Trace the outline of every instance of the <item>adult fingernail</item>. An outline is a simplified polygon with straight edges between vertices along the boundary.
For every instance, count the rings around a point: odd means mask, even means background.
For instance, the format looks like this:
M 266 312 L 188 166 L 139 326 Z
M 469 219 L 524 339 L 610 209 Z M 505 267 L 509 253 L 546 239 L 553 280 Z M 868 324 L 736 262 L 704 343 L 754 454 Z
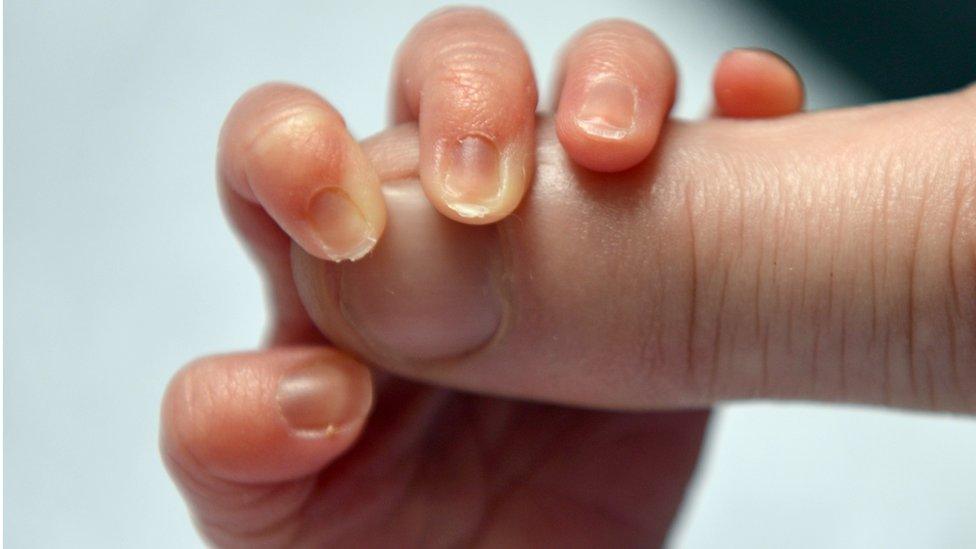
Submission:
M 316 434 L 329 434 L 363 420 L 370 407 L 372 395 L 368 372 L 363 366 L 330 361 L 307 365 L 288 372 L 280 379 L 277 391 L 277 400 L 282 417 L 295 432 Z
M 337 188 L 327 188 L 315 195 L 310 204 L 310 218 L 326 256 L 333 261 L 354 260 L 361 258 L 371 250 L 377 241 L 372 228 L 365 218 L 361 210 L 355 204 L 344 190 Z
M 483 217 L 491 211 L 493 203 L 498 201 L 502 192 L 502 184 L 501 155 L 496 145 L 484 136 L 470 135 L 447 145 L 439 170 L 443 175 L 443 187 L 445 203 L 462 217 Z
M 583 103 L 575 117 L 577 125 L 587 133 L 600 138 L 618 140 L 629 134 L 635 124 L 637 97 L 637 91 L 634 86 L 616 77 L 604 77 L 592 82 L 585 90 Z
M 388 208 L 388 230 L 381 244 L 368 260 L 343 266 L 338 291 L 342 313 L 346 319 L 371 346 L 387 354 L 419 360 L 436 360 L 469 352 L 487 343 L 498 331 L 504 309 L 503 296 L 498 286 L 499 266 L 497 230 L 493 227 L 465 225 L 448 220 L 434 209 L 418 185 L 386 185 L 383 190 Z

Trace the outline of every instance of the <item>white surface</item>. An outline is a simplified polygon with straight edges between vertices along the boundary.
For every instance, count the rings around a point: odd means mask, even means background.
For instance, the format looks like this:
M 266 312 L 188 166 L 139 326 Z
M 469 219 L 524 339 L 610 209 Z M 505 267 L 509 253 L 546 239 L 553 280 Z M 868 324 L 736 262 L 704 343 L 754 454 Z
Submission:
M 395 46 L 411 25 L 435 4 L 412 2 L 81 2 L 18 0 L 5 4 L 5 341 L 5 541 L 12 547 L 182 547 L 200 543 L 157 457 L 157 406 L 166 381 L 182 363 L 203 353 L 252 347 L 262 331 L 263 308 L 258 277 L 220 217 L 212 179 L 215 140 L 223 115 L 242 90 L 267 79 L 293 80 L 324 92 L 345 114 L 353 130 L 364 136 L 383 127 L 389 62 Z M 699 481 L 674 542 L 677 547 L 975 547 L 976 422 L 942 417 L 797 406 L 754 405 L 729 408 L 717 423 Z M 672 47 L 682 72 L 680 114 L 704 113 L 711 67 L 724 48 L 757 44 L 783 51 L 806 74 L 812 105 L 825 107 L 867 99 L 765 18 L 727 1 L 568 1 L 531 3 L 515 0 L 494 4 L 525 36 L 545 89 L 556 48 L 578 27 L 599 16 L 629 16 L 655 28 Z

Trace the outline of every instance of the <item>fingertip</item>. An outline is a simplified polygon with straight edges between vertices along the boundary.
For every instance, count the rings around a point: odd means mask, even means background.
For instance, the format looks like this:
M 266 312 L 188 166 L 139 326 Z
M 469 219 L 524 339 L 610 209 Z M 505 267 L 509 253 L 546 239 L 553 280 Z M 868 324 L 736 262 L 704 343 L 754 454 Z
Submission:
M 225 185 L 243 197 L 261 204 L 287 234 L 309 253 L 319 258 L 337 261 L 358 259 L 370 251 L 380 237 L 385 226 L 385 208 L 379 188 L 379 179 L 359 145 L 348 132 L 341 115 L 324 100 L 309 90 L 285 84 L 270 84 L 257 87 L 244 95 L 232 109 L 222 132 L 218 173 Z
M 623 20 L 610 20 L 596 23 L 584 29 L 571 41 L 564 56 L 563 81 L 556 114 L 556 131 L 562 145 L 575 162 L 589 169 L 604 172 L 615 172 L 631 168 L 645 159 L 656 145 L 662 126 L 674 102 L 676 83 L 676 71 L 670 54 L 659 38 L 647 29 L 635 23 Z
M 296 102 L 301 98 L 311 102 L 317 100 L 317 96 L 307 89 L 279 82 L 266 82 L 253 87 L 244 92 L 232 105 L 221 128 L 218 140 L 217 169 L 218 179 L 240 196 L 252 202 L 258 202 L 244 170 L 248 147 L 267 122 L 273 119 L 281 108 L 282 99 L 289 103 Z
M 644 123 L 641 131 L 615 137 L 609 137 L 583 128 L 573 115 L 559 112 L 555 121 L 557 137 L 568 155 L 576 164 L 593 171 L 607 173 L 614 173 L 629 169 L 639 164 L 647 158 L 653 150 L 658 140 L 664 121 L 649 120 Z
M 276 482 L 296 479 L 319 470 L 348 449 L 361 431 L 372 404 L 372 383 L 368 369 L 335 350 L 308 347 L 216 356 L 191 363 L 175 376 L 164 397 L 162 423 L 163 452 L 183 472 L 189 471 L 195 476 L 213 477 L 226 481 L 250 483 Z
M 518 206 L 527 189 L 534 165 L 535 112 L 537 103 L 537 90 L 530 60 L 523 44 L 504 20 L 489 11 L 479 8 L 454 8 L 439 11 L 424 19 L 413 29 L 400 50 L 396 69 L 397 119 L 412 117 L 419 121 L 419 175 L 429 200 L 444 216 L 466 224 L 489 224 L 504 218 Z
M 519 131 L 525 135 L 504 140 L 480 134 L 471 134 L 458 138 L 442 139 L 431 147 L 422 144 L 419 174 L 422 185 L 430 201 L 440 213 L 451 219 L 465 224 L 482 225 L 493 223 L 505 218 L 517 208 L 526 192 L 534 169 L 534 122 L 526 122 Z
M 773 52 L 761 49 L 741 48 L 726 52 L 718 62 L 713 78 L 713 89 L 716 115 L 733 118 L 765 118 L 792 114 L 802 110 L 804 99 L 803 83 L 798 71 L 784 58 Z

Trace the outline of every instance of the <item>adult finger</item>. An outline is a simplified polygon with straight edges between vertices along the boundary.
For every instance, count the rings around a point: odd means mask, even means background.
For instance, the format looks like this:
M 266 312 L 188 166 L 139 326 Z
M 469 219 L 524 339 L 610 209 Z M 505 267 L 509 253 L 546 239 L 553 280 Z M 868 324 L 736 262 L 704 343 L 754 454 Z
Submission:
M 299 253 L 292 255 L 300 293 L 316 324 L 341 346 L 398 373 L 471 390 L 568 403 L 625 408 L 709 405 L 719 400 L 757 397 L 835 400 L 976 412 L 976 141 L 976 88 L 960 93 L 918 100 L 738 124 L 715 120 L 673 125 L 654 165 L 620 174 L 616 180 L 572 168 L 547 126 L 540 134 L 540 173 L 519 217 L 481 230 L 440 221 L 408 181 L 387 188 L 393 234 L 367 261 L 343 266 L 323 264 Z

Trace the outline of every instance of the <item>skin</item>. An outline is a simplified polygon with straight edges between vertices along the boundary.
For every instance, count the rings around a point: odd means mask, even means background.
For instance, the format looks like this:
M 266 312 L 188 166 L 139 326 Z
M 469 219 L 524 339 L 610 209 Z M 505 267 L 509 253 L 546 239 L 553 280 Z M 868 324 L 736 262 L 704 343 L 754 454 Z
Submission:
M 447 218 L 464 224 L 483 225 L 502 220 L 520 205 L 535 169 L 537 89 L 530 61 L 520 40 L 503 20 L 485 9 L 449 8 L 430 14 L 409 33 L 395 58 L 391 90 L 391 120 L 396 123 L 416 122 L 419 130 L 418 158 L 405 168 L 417 174 L 430 203 Z M 369 165 L 336 110 L 311 91 L 283 84 L 261 86 L 244 95 L 232 109 L 221 135 L 218 174 L 222 184 L 245 200 L 260 205 L 286 233 L 310 255 L 331 261 L 356 260 L 369 252 L 382 235 L 386 219 L 385 205 L 378 189 L 376 167 Z M 634 166 L 651 152 L 674 99 L 675 70 L 668 50 L 652 32 L 630 21 L 608 20 L 589 25 L 568 42 L 562 57 L 555 112 L 561 140 L 571 159 L 596 172 L 615 172 Z M 750 84 L 765 86 L 765 73 L 758 81 L 734 67 L 729 78 L 733 98 Z M 789 66 L 771 57 L 759 65 Z M 785 90 L 773 88 L 773 98 Z M 394 164 L 377 169 L 396 169 Z
M 216 546 L 243 547 L 536 546 L 543 542 L 569 546 L 655 546 L 663 543 L 694 468 L 708 415 L 707 411 L 642 414 L 620 414 L 542 405 L 460 393 L 380 375 L 373 377 L 373 409 L 368 413 L 346 421 L 332 430 L 293 431 L 284 420 L 275 400 L 279 377 L 310 364 L 330 368 L 351 362 L 322 347 L 285 347 L 273 350 L 211 357 L 187 366 L 171 384 L 163 408 L 163 456 L 204 537 Z M 325 393 L 324 399 L 349 397 Z M 369 374 L 361 366 L 357 375 Z
M 528 56 L 520 40 L 503 20 L 485 10 L 464 8 L 440 10 L 421 21 L 406 38 L 396 57 L 393 76 L 393 122 L 417 121 L 419 128 L 419 170 L 424 189 L 431 203 L 446 216 L 461 223 L 484 224 L 495 222 L 512 212 L 519 205 L 531 178 L 534 165 L 534 116 L 537 100 L 536 84 Z
M 625 20 L 607 20 L 594 23 L 580 31 L 565 48 L 559 80 L 561 84 L 555 118 L 558 138 L 567 154 L 579 165 L 597 172 L 618 172 L 633 167 L 647 157 L 655 145 L 663 123 L 674 102 L 677 73 L 672 59 L 663 43 L 649 30 Z
M 615 409 L 699 407 L 719 401 L 757 397 L 841 401 L 971 413 L 976 407 L 976 146 L 974 88 L 960 93 L 898 103 L 742 123 L 715 121 L 670 125 L 654 157 L 637 168 L 614 176 L 593 176 L 568 161 L 547 123 L 540 124 L 537 178 L 517 217 L 498 223 L 491 238 L 456 225 L 432 226 L 422 237 L 386 241 L 369 257 L 353 265 L 314 261 L 297 249 L 292 262 L 301 296 L 314 321 L 332 341 L 368 362 L 401 375 L 463 389 L 559 403 Z M 411 184 L 386 199 L 398 224 L 419 224 L 425 215 L 399 198 Z M 424 318 L 447 319 L 427 334 Z M 487 258 L 473 275 L 464 268 L 480 257 Z M 490 308 L 497 311 L 495 323 L 477 315 Z M 455 298 L 435 301 L 451 294 L 453 285 L 466 289 Z M 466 345 L 448 346 L 452 339 L 453 333 Z M 471 236 L 448 237 L 455 230 Z
M 967 368 L 938 368 L 949 348 L 951 366 L 972 364 L 973 243 L 973 90 L 962 95 L 770 122 L 669 124 L 648 162 L 612 178 L 578 170 L 560 146 L 552 121 L 539 123 L 537 179 L 516 216 L 496 226 L 466 228 L 448 222 L 422 199 L 421 138 L 413 125 L 400 126 L 357 146 L 336 117 L 309 132 L 307 123 L 264 134 L 278 141 L 259 147 L 221 147 L 219 175 L 227 213 L 265 271 L 274 311 L 268 350 L 204 358 L 181 370 L 167 390 L 162 412 L 162 453 L 204 536 L 214 544 L 236 546 L 539 545 L 657 546 L 663 542 L 695 465 L 708 411 L 619 413 L 553 406 L 441 389 L 374 370 L 330 347 L 306 314 L 342 320 L 322 327 L 338 343 L 366 360 L 412 377 L 491 392 L 606 407 L 651 408 L 706 404 L 721 398 L 775 396 L 871 401 L 871 394 L 892 394 L 891 404 L 965 410 L 967 385 L 916 385 L 956 373 L 967 383 Z M 489 273 L 501 265 L 508 327 L 473 349 L 422 360 L 475 337 L 440 337 L 390 349 L 360 334 L 361 326 L 381 327 L 396 316 L 369 317 L 369 308 L 338 307 L 328 273 L 354 268 L 357 300 L 388 291 L 424 292 L 417 280 L 389 278 L 390 259 L 412 259 L 401 271 L 415 273 L 436 265 L 444 277 L 419 281 L 451 294 L 476 270 L 457 270 L 455 236 L 482 230 L 476 241 L 494 256 L 519 260 L 487 264 Z M 311 185 L 383 181 L 374 187 L 389 204 L 389 229 L 369 256 L 340 266 L 319 261 L 314 246 L 291 234 L 309 226 L 301 208 L 276 210 L 274 192 L 255 192 L 251 186 L 296 184 L 292 174 L 320 173 L 304 180 Z M 808 376 L 809 355 L 767 358 L 799 348 L 798 337 L 778 337 L 791 320 L 816 326 L 819 376 Z M 896 373 L 907 355 L 916 375 L 907 392 L 891 377 L 881 393 L 868 392 L 878 360 Z M 268 122 L 239 112 L 269 113 L 260 101 L 255 111 L 233 111 L 226 124 L 231 138 Z M 868 309 L 883 323 L 886 347 L 861 341 Z M 749 90 L 755 76 L 719 65 L 725 89 Z M 411 256 L 409 231 L 426 231 L 434 253 L 425 262 Z M 291 114 L 293 88 L 275 88 L 267 97 Z M 879 222 L 869 214 L 880 189 L 891 193 Z M 698 362 L 660 351 L 694 349 L 709 368 L 689 368 Z M 586 379 L 586 383 L 538 383 L 526 378 L 532 370 L 554 379 Z M 578 353 L 555 360 L 565 349 L 546 340 L 553 335 L 574 343 Z M 427 322 L 457 304 L 429 300 Z M 731 103 L 716 97 L 716 115 L 738 116 Z M 639 353 L 606 342 L 654 342 Z M 252 178 L 244 167 L 262 163 L 267 177 Z M 531 346 L 510 336 L 519 330 L 536 335 Z M 715 372 L 715 384 L 700 383 L 698 374 Z M 393 310 L 416 315 L 399 297 Z M 534 281 L 518 274 L 537 269 L 544 276 Z M 664 330 L 673 324 L 684 328 L 672 340 Z M 756 364 L 767 364 L 767 377 L 755 376 Z M 321 146 L 295 146 L 313 136 Z M 825 290 L 831 308 L 817 308 Z M 517 361 L 499 365 L 490 353 Z M 343 315 L 356 310 L 355 326 Z M 809 218 L 811 230 L 796 231 Z M 907 309 L 911 330 L 902 325 Z
M 804 91 L 798 73 L 786 60 L 767 50 L 755 49 L 736 49 L 726 53 L 717 64 L 713 79 L 713 94 L 716 102 L 715 111 L 722 116 L 732 118 L 769 118 L 793 114 L 801 109 L 804 101 Z

